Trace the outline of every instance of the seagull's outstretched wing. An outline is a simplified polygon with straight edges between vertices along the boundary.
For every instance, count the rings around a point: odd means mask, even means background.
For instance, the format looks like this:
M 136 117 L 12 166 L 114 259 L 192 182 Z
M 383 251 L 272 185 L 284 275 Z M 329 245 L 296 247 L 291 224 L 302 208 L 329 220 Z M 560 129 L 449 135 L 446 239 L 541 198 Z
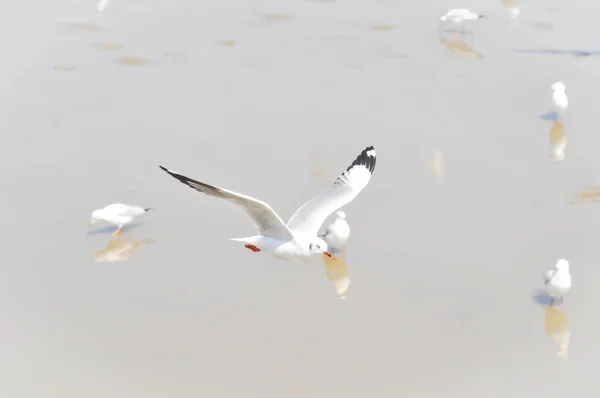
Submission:
M 282 239 L 292 239 L 293 235 L 289 229 L 273 209 L 267 203 L 248 196 L 203 183 L 177 173 L 162 166 L 158 166 L 163 170 L 184 184 L 202 193 L 225 200 L 242 212 L 250 219 L 262 235 Z
M 312 237 L 317 235 L 318 231 L 325 220 L 330 214 L 352 201 L 366 186 L 369 182 L 375 167 L 376 161 L 376 154 L 373 146 L 369 146 L 363 150 L 347 169 L 336 179 L 331 188 L 314 197 L 299 208 L 292 216 L 288 222 L 287 227 L 294 232 Z

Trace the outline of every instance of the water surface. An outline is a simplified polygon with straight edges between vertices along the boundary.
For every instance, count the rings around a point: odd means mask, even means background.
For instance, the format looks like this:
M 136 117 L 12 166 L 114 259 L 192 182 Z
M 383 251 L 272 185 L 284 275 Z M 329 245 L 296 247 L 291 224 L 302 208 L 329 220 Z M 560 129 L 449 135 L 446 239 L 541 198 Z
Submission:
M 330 397 L 515 397 L 583 395 L 597 387 L 599 308 L 595 268 L 600 256 L 597 204 L 581 193 L 600 183 L 595 95 L 600 84 L 600 58 L 517 52 L 513 49 L 596 49 L 598 3 L 590 1 L 531 1 L 523 6 L 515 25 L 502 2 L 433 2 L 289 1 L 108 1 L 100 15 L 94 2 L 63 1 L 18 3 L 3 17 L 1 41 L 5 60 L 0 78 L 3 137 L 0 160 L 4 182 L 4 259 L 0 274 L 0 300 L 3 316 L 0 394 L 7 397 Z M 186 188 L 158 169 L 160 164 L 200 180 L 267 200 L 286 220 L 299 205 L 330 183 L 366 145 L 375 145 L 379 160 L 371 184 L 345 209 L 352 229 L 346 262 L 352 281 L 345 301 L 339 299 L 322 262 L 299 265 L 252 253 L 227 238 L 254 234 L 253 225 L 232 207 Z M 90 211 L 117 201 L 154 208 L 116 243 L 107 231 L 89 235 Z M 466 45 L 482 56 L 459 55 L 439 39 L 438 16 L 449 8 L 463 5 L 486 13 L 488 18 L 469 25 Z M 531 301 L 544 273 L 562 256 L 570 261 L 575 285 L 561 309 L 551 311 Z M 553 122 L 539 118 L 550 109 L 549 83 L 565 81 L 571 101 L 561 133 L 569 137 L 563 162 L 552 157 Z M 327 178 L 317 178 L 311 170 L 317 157 Z

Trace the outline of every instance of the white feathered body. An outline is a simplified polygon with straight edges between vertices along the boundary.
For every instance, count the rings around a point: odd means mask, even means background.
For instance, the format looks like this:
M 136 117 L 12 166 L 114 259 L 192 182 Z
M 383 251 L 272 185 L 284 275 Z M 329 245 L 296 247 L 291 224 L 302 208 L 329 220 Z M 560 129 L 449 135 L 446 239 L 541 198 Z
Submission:
M 546 272 L 545 277 L 546 291 L 551 297 L 556 298 L 564 296 L 571 288 L 571 276 L 569 270 L 559 269 L 554 269 Z
M 277 258 L 293 262 L 306 262 L 313 261 L 323 256 L 321 255 L 317 255 L 309 250 L 310 240 L 303 241 L 296 238 L 289 240 L 285 240 L 259 235 L 240 238 L 230 238 L 230 240 L 240 242 L 257 246 L 260 250 Z
M 321 236 L 325 241 L 329 248 L 337 249 L 341 249 L 346 243 L 349 237 L 350 231 L 349 225 L 346 220 L 339 218 L 327 227 L 325 233 Z
M 564 112 L 567 108 L 569 104 L 568 97 L 565 91 L 560 90 L 556 90 L 555 92 L 554 90 L 552 97 L 554 110 L 558 112 Z
M 440 18 L 442 22 L 448 20 L 459 23 L 465 21 L 469 21 L 481 19 L 482 15 L 476 12 L 474 12 L 464 8 L 458 8 L 449 10 L 445 15 Z
M 330 214 L 351 202 L 367 185 L 375 168 L 376 160 L 376 154 L 373 146 L 367 146 L 339 176 L 329 189 L 318 194 L 298 208 L 286 225 L 268 203 L 252 197 L 198 181 L 163 167 L 159 166 L 162 170 L 189 187 L 202 193 L 225 200 L 247 216 L 253 222 L 259 233 L 251 237 L 233 238 L 231 240 L 245 243 L 247 248 L 255 252 L 266 252 L 277 258 L 298 262 L 312 261 L 324 255 L 331 256 L 326 242 L 317 235 L 324 221 Z
M 95 211 L 94 214 L 97 218 L 116 225 L 121 225 L 129 223 L 133 220 L 133 218 L 146 212 L 144 208 L 140 206 L 136 206 L 128 205 L 120 203 L 116 203 L 107 206 L 101 209 Z

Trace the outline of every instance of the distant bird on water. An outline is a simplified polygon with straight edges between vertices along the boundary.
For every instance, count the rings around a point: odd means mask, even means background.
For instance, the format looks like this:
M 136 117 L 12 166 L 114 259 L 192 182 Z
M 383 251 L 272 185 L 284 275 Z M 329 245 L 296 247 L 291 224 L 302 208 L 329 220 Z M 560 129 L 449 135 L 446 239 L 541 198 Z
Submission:
M 98 0 L 96 7 L 97 13 L 98 11 L 98 16 L 102 16 L 109 2 L 109 0 Z
M 346 220 L 346 215 L 344 211 L 340 210 L 336 213 L 336 220 L 326 228 L 325 232 L 319 237 L 324 240 L 333 254 L 338 255 L 341 253 L 350 234 L 350 228 L 348 223 Z
M 520 14 L 520 8 L 518 2 L 518 0 L 503 0 L 504 7 L 508 10 L 512 21 L 512 24 L 515 25 Z
M 548 87 L 553 91 L 552 97 L 553 105 L 553 110 L 557 112 L 561 121 L 562 119 L 562 115 L 569 105 L 568 101 L 568 97 L 566 93 L 566 87 L 564 83 L 558 81 Z
M 451 22 L 461 23 L 465 21 L 477 20 L 484 17 L 484 15 L 464 8 L 459 8 L 453 9 L 448 10 L 446 14 L 440 17 L 440 21 L 444 22 L 448 20 L 453 21 Z
M 564 299 L 563 297 L 570 289 L 572 285 L 571 276 L 569 269 L 569 262 L 564 259 L 560 259 L 552 270 L 547 271 L 545 274 L 544 279 L 546 291 L 552 298 L 552 306 L 558 298 L 561 305 Z
M 484 15 L 464 8 L 449 9 L 446 14 L 441 16 L 440 19 L 441 22 L 445 22 L 449 21 L 461 25 L 461 33 L 465 34 L 464 33 L 464 22 L 477 20 L 484 17 Z
M 96 221 L 104 221 L 118 226 L 118 229 L 111 236 L 115 236 L 119 234 L 123 226 L 130 223 L 135 217 L 143 214 L 152 209 L 139 206 L 135 206 L 118 203 L 116 204 L 112 204 L 100 209 L 93 211 L 91 216 L 90 227 L 93 226 Z
M 338 296 L 342 299 L 346 299 L 346 294 L 349 288 L 351 282 L 346 261 L 346 256 L 345 245 L 350 233 L 350 228 L 346 219 L 346 215 L 344 211 L 340 210 L 336 212 L 336 220 L 326 228 L 324 233 L 318 236 L 327 243 L 329 249 L 333 255 L 332 257 L 324 257 L 328 279 L 334 283 Z

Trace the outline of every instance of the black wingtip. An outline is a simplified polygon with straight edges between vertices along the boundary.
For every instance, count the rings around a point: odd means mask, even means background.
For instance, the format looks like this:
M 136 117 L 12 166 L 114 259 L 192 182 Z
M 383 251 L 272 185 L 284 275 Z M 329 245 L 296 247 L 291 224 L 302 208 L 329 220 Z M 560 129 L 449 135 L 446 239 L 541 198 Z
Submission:
M 154 208 L 144 208 L 145 212 L 147 212 L 153 209 Z
M 160 166 L 158 167 L 164 171 L 168 172 L 168 169 L 162 166 L 163 165 L 158 165 Z
M 374 146 L 369 146 L 363 150 L 346 170 L 346 171 L 350 171 L 353 167 L 359 166 L 363 166 L 367 168 L 371 174 L 373 173 L 375 168 L 376 162 L 376 154 Z

